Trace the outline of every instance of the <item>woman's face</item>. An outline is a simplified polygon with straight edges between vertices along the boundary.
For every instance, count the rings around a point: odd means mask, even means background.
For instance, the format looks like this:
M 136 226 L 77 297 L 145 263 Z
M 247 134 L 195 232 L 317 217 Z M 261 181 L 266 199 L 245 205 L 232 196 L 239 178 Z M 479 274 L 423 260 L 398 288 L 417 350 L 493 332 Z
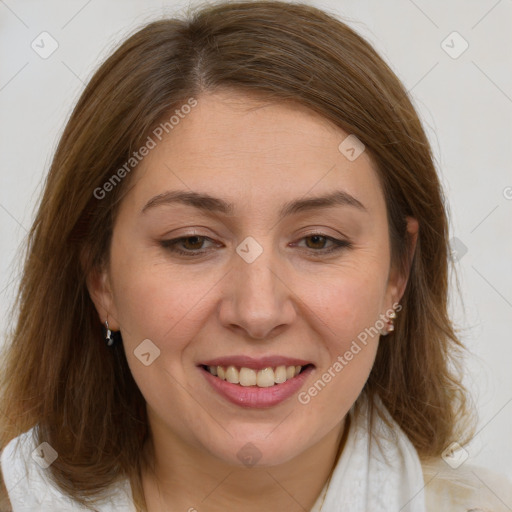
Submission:
M 110 329 L 121 330 L 129 367 L 147 403 L 149 421 L 180 444 L 199 449 L 228 463 L 241 464 L 249 457 L 264 465 L 284 463 L 312 446 L 338 426 L 362 390 L 374 362 L 379 335 L 372 335 L 403 293 L 405 282 L 390 271 L 390 250 L 384 197 L 369 155 L 347 141 L 338 149 L 347 134 L 317 115 L 296 106 L 260 103 L 246 95 L 225 92 L 198 96 L 198 104 L 156 145 L 133 172 L 133 185 L 124 197 L 114 226 L 109 269 L 89 286 L 102 321 L 108 316 Z M 208 371 L 205 366 L 226 368 L 229 381 L 242 380 L 243 384 L 220 380 L 221 369 Z M 304 372 L 296 375 L 289 366 L 304 366 Z M 188 194 L 177 201 L 178 193 Z

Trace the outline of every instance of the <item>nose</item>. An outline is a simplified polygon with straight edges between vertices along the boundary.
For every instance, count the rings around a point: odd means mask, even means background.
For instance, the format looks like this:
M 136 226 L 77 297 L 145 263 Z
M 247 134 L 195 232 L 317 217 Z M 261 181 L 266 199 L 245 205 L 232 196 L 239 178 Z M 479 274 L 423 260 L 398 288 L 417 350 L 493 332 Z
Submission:
M 247 337 L 257 340 L 264 340 L 274 337 L 293 322 L 297 314 L 294 295 L 289 279 L 283 265 L 279 265 L 276 257 L 271 250 L 265 250 L 256 260 L 249 263 L 236 254 L 234 255 L 231 270 L 227 276 L 226 284 L 220 306 L 219 315 L 220 320 L 224 327 L 238 331 Z

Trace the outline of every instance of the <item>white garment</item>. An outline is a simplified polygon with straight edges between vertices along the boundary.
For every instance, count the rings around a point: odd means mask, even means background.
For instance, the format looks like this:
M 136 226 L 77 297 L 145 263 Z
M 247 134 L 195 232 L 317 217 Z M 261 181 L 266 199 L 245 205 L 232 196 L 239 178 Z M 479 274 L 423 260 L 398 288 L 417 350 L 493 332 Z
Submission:
M 378 398 L 376 403 L 381 411 L 388 416 L 393 427 L 388 428 L 378 414 L 374 418 L 373 433 L 380 438 L 380 446 L 373 441 L 370 446 L 366 418 L 367 402 L 363 400 L 361 413 L 354 417 L 354 410 L 350 410 L 351 422 L 346 442 L 329 484 L 321 512 L 337 512 L 341 510 L 353 512 L 425 512 L 424 482 L 421 465 L 415 449 L 405 434 L 391 418 Z M 4 478 L 14 512 L 82 512 L 86 509 L 65 497 L 48 479 L 48 474 L 32 458 L 31 454 L 35 447 L 32 440 L 32 429 L 10 442 L 1 454 L 1 465 Z M 95 508 L 101 512 L 135 512 L 129 483 L 126 479 L 122 484 L 112 489 L 112 501 Z M 322 491 L 311 512 L 319 512 L 323 495 Z M 15 451 L 15 444 L 19 439 L 21 451 Z
M 407 436 L 393 419 L 379 398 L 375 397 L 375 404 L 378 408 L 379 413 L 374 414 L 372 430 L 373 438 L 371 444 L 368 429 L 368 401 L 361 396 L 361 412 L 355 417 L 353 408 L 350 412 L 351 424 L 343 451 L 331 477 L 331 483 L 327 482 L 310 512 L 337 512 L 341 511 L 358 512 L 426 512 L 423 472 L 417 452 Z M 384 415 L 388 418 L 391 428 L 381 419 Z M 326 487 L 325 501 L 321 506 Z M 379 439 L 378 445 L 375 438 Z
M 36 462 L 32 456 L 36 446 L 32 438 L 35 429 L 31 429 L 9 442 L 1 454 L 1 467 L 4 480 L 12 507 L 12 512 L 82 512 L 93 509 L 85 508 L 78 503 L 65 496 L 48 477 L 48 469 L 44 469 Z M 100 512 L 136 512 L 132 500 L 131 488 L 127 479 L 121 484 L 112 489 L 111 499 L 100 506 L 94 508 Z

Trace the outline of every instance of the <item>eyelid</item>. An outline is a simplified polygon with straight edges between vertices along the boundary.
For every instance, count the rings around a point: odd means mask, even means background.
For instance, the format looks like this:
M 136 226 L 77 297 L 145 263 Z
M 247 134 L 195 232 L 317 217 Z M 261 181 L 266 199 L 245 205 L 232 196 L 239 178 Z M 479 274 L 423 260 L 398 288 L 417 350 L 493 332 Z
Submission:
M 208 236 L 195 233 L 188 234 L 174 238 L 164 239 L 159 242 L 164 248 L 169 248 L 177 244 L 182 241 L 187 239 L 196 237 L 210 242 L 214 245 L 218 246 L 220 244 L 215 242 L 216 241 L 209 237 Z M 176 249 L 175 252 L 182 252 L 188 254 L 200 254 L 208 252 L 204 250 L 192 251 L 181 251 L 178 249 Z
M 309 230 L 300 234 L 301 237 L 313 236 L 314 235 L 322 236 L 328 238 L 332 238 L 339 239 L 339 237 L 344 240 L 348 241 L 348 237 L 337 231 L 336 234 L 332 234 L 330 235 L 325 232 L 326 230 L 327 232 L 326 228 L 316 227 L 318 228 L 309 228 Z

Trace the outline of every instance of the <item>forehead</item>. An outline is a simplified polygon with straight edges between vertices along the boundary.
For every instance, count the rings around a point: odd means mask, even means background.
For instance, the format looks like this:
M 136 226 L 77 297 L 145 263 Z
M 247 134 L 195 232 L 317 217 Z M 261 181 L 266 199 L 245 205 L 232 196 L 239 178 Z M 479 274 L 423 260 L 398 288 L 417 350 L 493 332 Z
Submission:
M 203 94 L 197 98 L 197 105 L 186 114 L 182 114 L 178 121 L 160 141 L 155 139 L 156 144 L 135 170 L 135 186 L 126 199 L 140 210 L 151 195 L 177 189 L 202 192 L 234 202 L 235 208 L 243 208 L 244 204 L 255 203 L 261 208 L 288 201 L 292 198 L 314 196 L 341 189 L 358 198 L 370 211 L 382 212 L 384 200 L 373 161 L 366 150 L 355 159 L 349 159 L 340 147 L 350 134 L 337 127 L 327 119 L 298 103 L 269 101 L 257 96 L 225 91 L 220 93 Z

